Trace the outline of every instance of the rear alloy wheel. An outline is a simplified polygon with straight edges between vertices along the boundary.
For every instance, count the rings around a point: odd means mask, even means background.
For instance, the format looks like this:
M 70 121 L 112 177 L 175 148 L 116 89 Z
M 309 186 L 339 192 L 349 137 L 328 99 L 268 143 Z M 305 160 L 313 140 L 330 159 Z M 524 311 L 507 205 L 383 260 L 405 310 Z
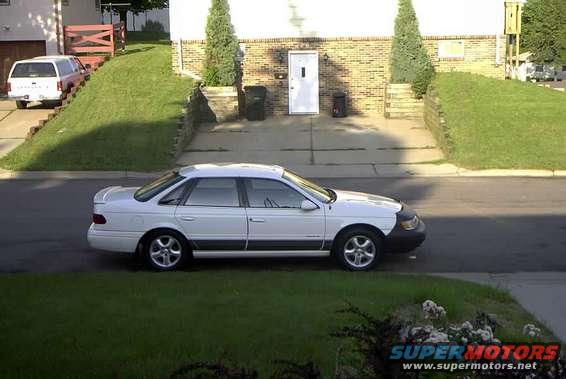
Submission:
M 181 267 L 185 261 L 188 254 L 189 254 L 187 244 L 183 237 L 173 232 L 165 231 L 154 234 L 149 238 L 144 246 L 144 254 L 148 263 L 155 269 L 162 271 L 170 271 Z
M 335 254 L 340 263 L 347 269 L 353 271 L 362 271 L 369 270 L 377 264 L 382 255 L 383 248 L 381 238 L 371 231 L 362 229 L 356 229 L 348 232 L 339 237 L 335 247 Z
M 16 105 L 17 109 L 26 109 L 27 107 L 28 102 L 24 101 L 16 101 Z

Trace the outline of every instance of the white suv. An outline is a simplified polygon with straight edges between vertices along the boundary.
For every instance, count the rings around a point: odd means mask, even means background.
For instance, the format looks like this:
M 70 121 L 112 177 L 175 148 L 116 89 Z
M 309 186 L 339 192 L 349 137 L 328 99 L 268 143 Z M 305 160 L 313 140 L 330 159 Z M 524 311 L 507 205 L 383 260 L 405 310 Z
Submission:
M 61 57 L 42 57 L 26 60 L 18 61 L 13 64 L 7 82 L 8 98 L 16 101 L 17 106 L 20 110 L 26 108 L 28 103 L 33 101 L 48 102 L 54 101 L 58 102 L 62 101 L 73 86 L 78 86 L 83 79 L 83 74 L 79 66 L 66 56 Z

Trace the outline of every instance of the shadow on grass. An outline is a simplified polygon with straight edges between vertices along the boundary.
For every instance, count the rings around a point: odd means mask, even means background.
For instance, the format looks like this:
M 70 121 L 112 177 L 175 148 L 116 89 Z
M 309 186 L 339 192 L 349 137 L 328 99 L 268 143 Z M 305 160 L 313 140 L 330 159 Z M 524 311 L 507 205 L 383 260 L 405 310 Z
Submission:
M 36 136 L 2 159 L 0 163 L 7 168 L 20 171 L 77 170 L 125 170 L 148 171 L 165 169 L 174 163 L 171 154 L 177 129 L 177 118 L 171 118 L 149 123 L 134 121 L 115 122 L 84 131 L 78 126 L 66 128 L 65 123 L 52 122 L 47 124 Z

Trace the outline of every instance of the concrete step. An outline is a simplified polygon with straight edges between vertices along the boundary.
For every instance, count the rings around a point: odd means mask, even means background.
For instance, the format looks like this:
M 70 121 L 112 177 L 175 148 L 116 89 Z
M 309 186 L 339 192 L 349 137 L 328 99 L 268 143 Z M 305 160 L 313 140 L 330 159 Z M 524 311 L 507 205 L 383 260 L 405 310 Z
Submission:
M 410 102 L 406 101 L 389 101 L 387 102 L 386 103 L 386 107 L 398 107 L 402 108 L 405 107 L 424 108 L 424 103 L 415 101 Z
M 407 112 L 401 111 L 403 112 L 396 111 L 394 112 L 390 111 L 386 111 L 385 113 L 385 117 L 391 119 L 422 119 L 423 117 L 423 113 L 421 112 Z

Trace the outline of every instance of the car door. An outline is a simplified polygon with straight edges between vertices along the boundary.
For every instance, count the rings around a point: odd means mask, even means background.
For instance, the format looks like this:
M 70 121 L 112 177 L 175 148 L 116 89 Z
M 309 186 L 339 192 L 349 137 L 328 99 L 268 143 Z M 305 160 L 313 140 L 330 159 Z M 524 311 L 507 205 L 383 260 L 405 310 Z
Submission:
M 247 204 L 246 211 L 248 219 L 248 242 L 247 251 L 278 250 L 310 251 L 322 249 L 325 225 L 323 208 L 319 206 L 313 210 L 301 210 L 301 203 L 305 200 L 309 200 L 302 194 L 282 181 L 271 179 L 242 178 Z
M 241 201 L 236 178 L 197 178 L 190 189 L 185 201 L 176 208 L 175 215 L 177 221 L 183 229 L 189 240 L 193 242 L 196 250 L 204 250 L 223 251 L 228 250 L 241 251 L 245 249 L 247 234 L 247 226 L 246 213 Z

